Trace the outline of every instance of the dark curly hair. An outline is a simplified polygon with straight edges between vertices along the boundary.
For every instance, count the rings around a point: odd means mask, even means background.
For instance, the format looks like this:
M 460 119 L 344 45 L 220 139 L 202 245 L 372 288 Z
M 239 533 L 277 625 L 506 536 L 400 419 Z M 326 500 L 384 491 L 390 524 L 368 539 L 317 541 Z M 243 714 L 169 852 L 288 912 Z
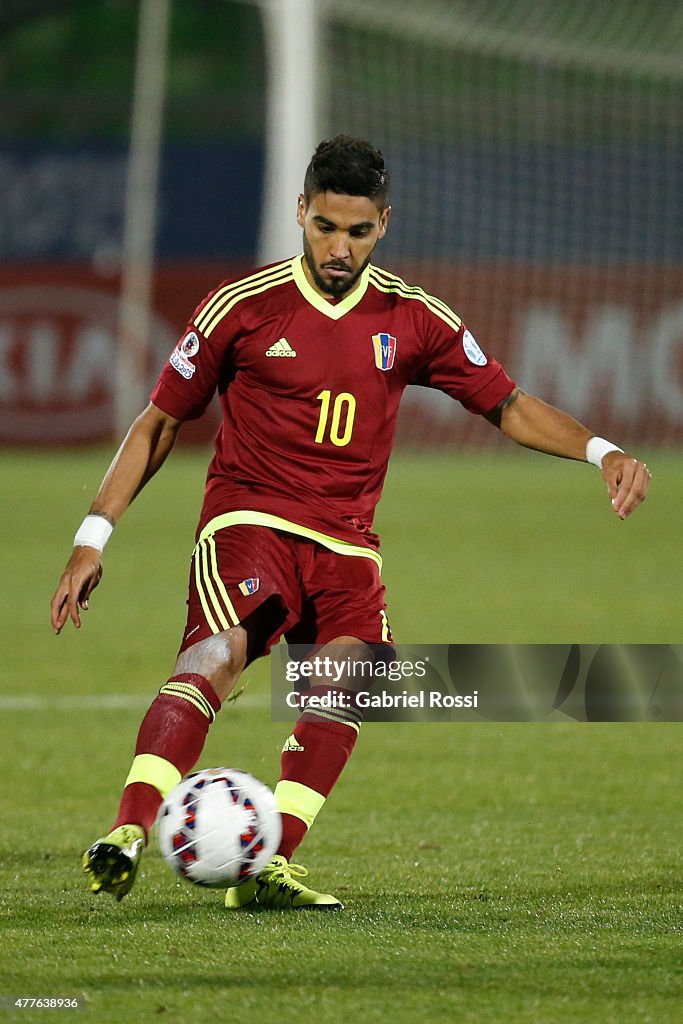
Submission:
M 323 141 L 318 145 L 306 171 L 304 182 L 304 197 L 307 205 L 312 195 L 328 191 L 347 195 L 368 197 L 382 210 L 386 205 L 390 181 L 382 153 L 365 140 L 340 133 L 332 139 Z

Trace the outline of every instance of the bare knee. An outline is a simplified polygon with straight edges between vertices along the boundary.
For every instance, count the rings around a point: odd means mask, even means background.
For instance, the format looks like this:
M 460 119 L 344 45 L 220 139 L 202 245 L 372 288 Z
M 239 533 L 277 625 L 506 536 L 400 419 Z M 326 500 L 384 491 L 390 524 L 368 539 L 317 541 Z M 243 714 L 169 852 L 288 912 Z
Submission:
M 246 664 L 247 654 L 247 634 L 243 626 L 236 626 L 200 641 L 180 653 L 176 661 L 174 673 L 193 673 L 205 677 L 211 684 L 221 702 L 225 700 L 233 689 Z
M 355 660 L 367 657 L 371 651 L 370 645 L 356 637 L 343 635 L 326 642 L 319 650 L 319 654 L 323 652 L 332 656 L 334 652 L 333 648 L 338 647 L 343 647 L 343 652 L 345 656 Z
M 327 657 L 340 662 L 335 671 L 341 670 L 341 674 L 337 680 L 337 684 L 349 690 L 368 689 L 372 684 L 372 668 L 377 658 L 372 646 L 356 637 L 343 635 L 329 641 L 316 652 L 321 659 Z M 330 680 L 321 680 L 328 683 Z

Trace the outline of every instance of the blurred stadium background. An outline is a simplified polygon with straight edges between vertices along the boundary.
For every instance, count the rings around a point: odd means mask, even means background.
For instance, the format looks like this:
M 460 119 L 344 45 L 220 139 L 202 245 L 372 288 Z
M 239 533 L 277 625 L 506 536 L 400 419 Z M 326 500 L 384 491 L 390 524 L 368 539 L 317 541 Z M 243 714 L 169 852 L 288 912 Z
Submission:
M 520 383 L 627 443 L 674 447 L 683 439 L 683 14 L 675 0 L 421 0 L 346 1 L 116 0 L 5 0 L 0 13 L 0 444 L 78 445 L 110 439 L 144 399 L 144 392 L 200 296 L 220 279 L 266 260 L 285 257 L 300 243 L 294 222 L 295 196 L 316 139 L 341 130 L 368 136 L 384 150 L 394 179 L 392 228 L 376 260 L 448 299 L 484 345 L 500 356 Z M 457 441 L 496 444 L 495 433 L 437 394 L 415 388 L 405 399 L 398 445 L 423 449 Z M 145 321 L 121 321 L 120 288 L 144 305 L 144 230 L 152 237 L 150 352 L 142 361 L 136 352 L 145 339 Z M 138 163 L 129 163 L 137 49 L 147 76 L 138 75 Z M 157 200 L 154 149 L 157 130 L 161 144 Z M 189 439 L 207 441 L 213 424 L 203 424 Z
M 85 901 L 78 855 L 107 822 L 128 767 L 139 716 L 171 665 L 183 621 L 186 572 L 207 458 L 205 450 L 180 450 L 117 529 L 84 631 L 50 635 L 47 606 L 75 529 L 94 494 L 120 428 L 174 343 L 200 296 L 222 277 L 293 251 L 295 196 L 314 141 L 341 130 L 366 134 L 384 149 L 394 176 L 394 220 L 377 261 L 445 296 L 521 383 L 644 453 L 656 473 L 651 502 L 624 526 L 611 514 L 597 470 L 497 446 L 497 433 L 423 388 L 405 396 L 399 445 L 378 515 L 393 630 L 404 643 L 640 645 L 672 644 L 681 639 L 683 372 L 683 7 L 671 0 L 266 0 L 1 0 L 0 15 L 0 466 L 3 521 L 0 550 L 4 586 L 0 711 L 5 773 L 0 802 L 7 838 L 0 852 L 0 929 L 6 931 L 5 993 L 83 995 L 98 1020 L 294 1019 L 330 1024 L 362 1012 L 368 1020 L 537 1024 L 678 1024 L 681 1018 L 680 727 L 675 713 L 667 722 L 577 725 L 572 721 L 470 725 L 370 724 L 321 821 L 301 849 L 319 884 L 343 895 L 350 912 L 305 922 L 284 914 L 226 922 L 220 900 L 176 883 L 150 850 L 137 893 L 123 904 Z M 284 728 L 268 721 L 268 664 L 264 658 L 249 669 L 245 696 L 221 713 L 200 763 L 236 763 L 272 783 L 277 777 Z M 149 355 L 137 359 L 146 319 L 120 317 L 121 291 L 143 306 L 150 271 Z M 190 441 L 208 444 L 212 423 L 185 432 Z M 157 137 L 161 144 L 157 202 L 154 169 Z M 142 40 L 144 81 L 134 73 Z M 127 186 L 132 134 L 136 169 Z

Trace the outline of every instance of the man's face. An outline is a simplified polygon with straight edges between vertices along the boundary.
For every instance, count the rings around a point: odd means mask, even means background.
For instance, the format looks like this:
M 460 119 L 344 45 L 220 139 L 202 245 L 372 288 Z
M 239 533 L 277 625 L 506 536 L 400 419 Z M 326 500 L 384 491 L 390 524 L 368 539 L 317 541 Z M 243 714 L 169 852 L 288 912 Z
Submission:
M 350 196 L 327 191 L 313 194 L 307 207 L 303 195 L 298 198 L 297 220 L 304 232 L 304 268 L 311 283 L 318 292 L 327 297 L 341 297 L 352 290 L 369 261 L 377 242 L 386 232 L 391 207 L 386 207 L 380 211 L 372 200 L 366 197 Z

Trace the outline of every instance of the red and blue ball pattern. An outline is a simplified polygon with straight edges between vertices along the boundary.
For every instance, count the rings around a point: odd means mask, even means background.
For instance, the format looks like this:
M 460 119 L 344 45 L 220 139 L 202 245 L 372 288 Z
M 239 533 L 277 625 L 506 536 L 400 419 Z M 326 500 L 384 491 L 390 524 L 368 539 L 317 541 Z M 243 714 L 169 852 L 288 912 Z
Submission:
M 241 804 L 250 815 L 249 823 L 240 834 L 239 839 L 243 857 L 237 872 L 237 876 L 240 882 L 246 880 L 252 873 L 253 862 L 264 846 L 258 814 L 251 799 L 247 796 L 243 796 L 239 786 L 234 784 L 228 776 L 217 776 L 209 779 L 205 777 L 199 778 L 191 790 L 185 794 L 182 803 L 185 810 L 181 826 L 173 833 L 172 844 L 178 872 L 185 877 L 189 877 L 189 870 L 198 860 L 198 845 L 196 839 L 197 811 L 201 790 L 208 784 L 226 786 L 234 804 Z M 201 880 L 195 883 L 202 886 Z

